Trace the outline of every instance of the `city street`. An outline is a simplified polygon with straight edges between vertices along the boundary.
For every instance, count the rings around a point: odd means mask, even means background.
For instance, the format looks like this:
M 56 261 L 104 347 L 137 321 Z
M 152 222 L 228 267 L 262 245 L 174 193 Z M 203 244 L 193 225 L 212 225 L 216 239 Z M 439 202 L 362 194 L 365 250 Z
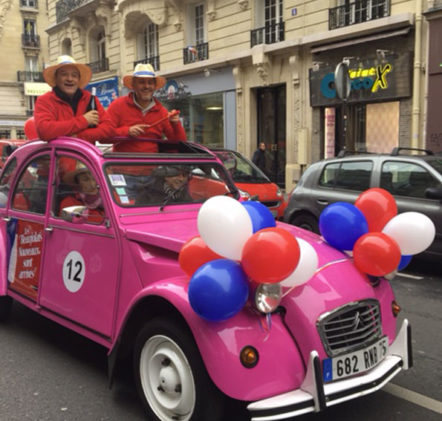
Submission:
M 97 421 L 144 420 L 144 414 L 129 373 L 120 375 L 112 389 L 108 389 L 106 355 L 103 348 L 47 320 L 15 303 L 11 320 L 0 327 L 0 420 L 5 421 L 62 421 L 86 420 Z M 414 264 L 393 282 L 398 302 L 402 308 L 400 318 L 409 318 L 413 329 L 414 367 L 407 372 L 401 373 L 383 390 L 371 395 L 330 408 L 325 413 L 308 415 L 297 419 L 304 421 L 353 420 L 367 421 L 376 419 L 393 421 L 440 420 L 442 415 L 442 333 L 441 325 L 442 287 L 441 271 L 433 266 L 424 263 L 419 265 Z M 245 415 L 237 413 L 228 420 L 242 421 L 246 419 Z M 430 272 L 427 267 L 434 267 Z

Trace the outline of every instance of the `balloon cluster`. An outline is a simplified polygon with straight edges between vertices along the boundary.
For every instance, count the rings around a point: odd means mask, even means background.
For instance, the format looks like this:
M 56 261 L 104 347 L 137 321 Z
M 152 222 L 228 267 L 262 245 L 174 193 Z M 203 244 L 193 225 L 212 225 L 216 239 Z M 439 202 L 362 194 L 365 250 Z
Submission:
M 329 244 L 342 251 L 352 252 L 355 266 L 361 271 L 371 276 L 384 276 L 407 266 L 413 255 L 420 253 L 430 246 L 435 236 L 435 227 L 430 218 L 420 212 L 407 212 L 397 215 L 397 207 L 394 197 L 386 190 L 379 188 L 370 188 L 359 195 L 354 205 L 343 202 L 336 202 L 326 207 L 320 215 L 319 228 L 322 235 Z
M 190 278 L 188 291 L 189 301 L 194 311 L 204 319 L 214 321 L 226 320 L 239 312 L 247 302 L 251 288 L 279 283 L 287 288 L 306 283 L 313 275 L 317 268 L 318 262 L 317 254 L 312 246 L 302 239 L 297 239 L 283 228 L 277 227 L 273 215 L 262 203 L 253 201 L 241 202 L 226 196 L 215 196 L 206 201 L 199 210 L 197 221 L 199 235 L 188 240 L 183 246 L 179 255 L 179 265 Z

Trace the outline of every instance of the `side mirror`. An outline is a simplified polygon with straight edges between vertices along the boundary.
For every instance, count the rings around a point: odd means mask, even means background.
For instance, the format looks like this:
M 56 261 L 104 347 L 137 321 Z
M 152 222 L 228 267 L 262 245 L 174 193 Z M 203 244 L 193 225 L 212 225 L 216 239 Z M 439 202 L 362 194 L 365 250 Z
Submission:
M 427 188 L 425 191 L 425 195 L 427 198 L 434 199 L 442 200 L 442 183 L 440 186 Z
M 85 212 L 87 208 L 85 207 L 87 206 L 80 206 L 74 205 L 76 206 L 72 206 L 64 208 L 63 208 L 60 215 L 63 220 L 77 224 L 86 222 Z

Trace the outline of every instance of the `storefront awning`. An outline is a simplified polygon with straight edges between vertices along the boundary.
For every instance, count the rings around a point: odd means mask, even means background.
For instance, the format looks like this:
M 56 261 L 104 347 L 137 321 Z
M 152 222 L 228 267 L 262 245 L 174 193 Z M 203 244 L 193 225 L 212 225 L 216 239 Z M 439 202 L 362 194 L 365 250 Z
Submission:
M 346 47 L 354 45 L 382 39 L 404 35 L 408 34 L 410 30 L 410 27 L 405 28 L 394 31 L 366 36 L 354 39 L 350 39 L 342 41 L 311 48 L 311 51 L 313 54 L 318 53 L 325 51 Z
M 39 96 L 44 94 L 52 89 L 48 84 L 39 82 L 25 82 L 24 85 L 24 91 L 25 95 L 30 96 Z

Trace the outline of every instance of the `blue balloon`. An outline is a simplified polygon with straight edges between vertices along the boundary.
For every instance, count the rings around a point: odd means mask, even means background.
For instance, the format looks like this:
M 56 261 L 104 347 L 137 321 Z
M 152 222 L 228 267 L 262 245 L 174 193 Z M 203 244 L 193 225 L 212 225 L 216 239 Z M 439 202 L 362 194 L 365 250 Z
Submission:
M 410 262 L 412 258 L 412 255 L 402 255 L 397 270 L 399 271 L 405 268 Z
M 234 316 L 242 309 L 248 299 L 249 291 L 249 285 L 247 277 L 239 263 L 228 259 L 218 259 L 206 263 L 199 268 L 193 275 L 190 281 L 188 292 L 189 301 L 192 308 L 200 317 L 210 321 L 222 321 Z
M 336 202 L 326 207 L 322 212 L 319 219 L 319 228 L 322 235 L 327 242 L 332 246 L 340 250 L 352 250 L 355 243 L 360 237 L 368 232 L 368 224 L 364 215 L 355 205 L 344 202 Z
M 246 209 L 252 221 L 253 233 L 265 228 L 276 227 L 275 219 L 270 210 L 266 206 L 261 203 L 257 201 L 246 201 L 241 203 Z

